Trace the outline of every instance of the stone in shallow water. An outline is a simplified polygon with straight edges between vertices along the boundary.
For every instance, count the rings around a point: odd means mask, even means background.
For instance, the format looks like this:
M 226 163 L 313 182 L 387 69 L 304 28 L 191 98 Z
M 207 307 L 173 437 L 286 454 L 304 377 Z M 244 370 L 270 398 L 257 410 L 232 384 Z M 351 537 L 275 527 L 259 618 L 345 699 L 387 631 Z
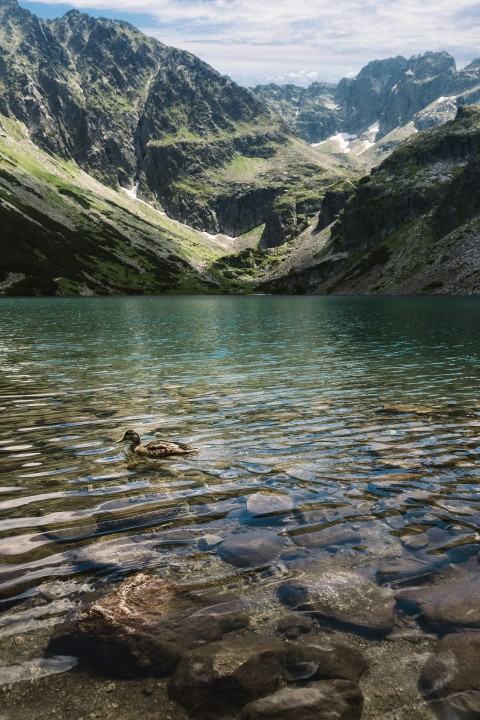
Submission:
M 439 642 L 423 668 L 420 676 L 419 687 L 422 694 L 426 699 L 432 702 L 432 706 L 439 718 L 446 720 L 475 720 L 480 718 L 480 632 L 462 632 L 447 635 Z
M 421 612 L 421 620 L 431 627 L 440 632 L 455 629 L 480 628 L 480 580 L 474 576 L 466 579 L 454 580 L 450 579 L 427 586 L 423 586 L 419 588 L 404 589 L 397 591 L 397 598 L 407 607 Z
M 360 574 L 348 571 L 330 571 L 311 578 L 307 576 L 297 581 L 287 582 L 278 588 L 279 599 L 285 604 L 300 610 L 309 610 L 344 627 L 369 634 L 385 634 L 393 627 L 394 621 L 395 602 L 393 590 L 386 588 L 382 588 Z
M 53 654 L 77 655 L 84 662 L 98 668 L 104 674 L 125 676 L 148 675 L 159 676 L 171 674 L 186 651 L 199 645 L 221 639 L 224 633 L 246 626 L 249 620 L 241 601 L 233 594 L 214 591 L 187 593 L 170 582 L 142 574 L 138 574 L 123 582 L 116 590 L 75 613 L 57 628 L 50 641 L 48 651 Z
M 300 529 L 303 531 L 290 535 L 295 544 L 301 547 L 329 547 L 347 544 L 356 544 L 360 543 L 362 539 L 359 533 L 347 528 L 335 527 L 327 527 L 320 531 L 316 525 L 314 530 L 307 527 Z
M 287 660 L 286 671 L 293 680 L 301 679 L 305 680 L 332 679 L 343 679 L 357 681 L 368 668 L 368 662 L 360 651 L 343 643 L 332 642 L 312 641 L 308 641 L 304 644 L 300 643 L 287 646 Z
M 408 557 L 399 557 L 390 559 L 381 564 L 377 571 L 377 577 L 380 582 L 385 582 L 394 583 L 396 586 L 403 585 L 422 583 L 432 579 L 435 574 L 438 573 L 441 563 L 435 563 L 435 560 L 429 561 Z
M 278 555 L 283 545 L 283 541 L 275 532 L 254 531 L 231 535 L 219 546 L 217 551 L 220 558 L 226 562 L 237 567 L 258 567 L 270 564 Z
M 271 693 L 276 689 L 286 658 L 286 649 L 280 639 L 254 636 L 232 638 L 210 644 L 186 653 L 179 664 L 169 685 L 169 693 L 171 697 L 193 714 L 208 717 L 225 714 L 237 710 L 255 698 Z
M 313 619 L 307 615 L 302 615 L 291 613 L 281 618 L 277 625 L 277 631 L 281 633 L 288 633 L 289 630 L 298 629 L 298 636 L 302 633 L 307 633 L 311 631 L 313 627 Z
M 259 518 L 266 518 L 275 519 L 275 516 L 280 515 L 279 519 L 283 519 L 283 515 L 292 511 L 293 507 L 293 500 L 287 495 L 272 493 L 258 492 L 250 495 L 247 501 L 247 509 L 250 514 Z
M 276 693 L 257 700 L 247 705 L 241 713 L 241 720 L 357 720 L 361 717 L 363 708 L 363 696 L 357 684 L 349 681 L 341 680 L 332 680 L 314 683 L 304 688 L 284 688 Z

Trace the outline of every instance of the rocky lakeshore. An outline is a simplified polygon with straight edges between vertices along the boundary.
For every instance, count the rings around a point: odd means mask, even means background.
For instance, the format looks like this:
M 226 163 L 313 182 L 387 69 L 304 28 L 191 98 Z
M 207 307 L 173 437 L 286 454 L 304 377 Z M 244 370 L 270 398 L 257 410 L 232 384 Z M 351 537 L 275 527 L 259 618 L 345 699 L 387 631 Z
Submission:
M 478 558 L 474 555 L 460 567 L 439 564 L 426 574 L 422 563 L 397 558 L 377 567 L 348 568 L 344 557 L 341 570 L 305 562 L 281 577 L 271 572 L 269 583 L 258 586 L 256 578 L 231 583 L 232 587 L 212 588 L 205 583 L 195 588 L 138 572 L 117 584 L 83 596 L 59 625 L 28 635 L 20 632 L 2 636 L 2 675 L 21 666 L 24 670 L 2 686 L 1 720 L 27 717 L 37 720 L 52 718 L 131 718 L 135 716 L 176 720 L 212 718 L 251 720 L 300 718 L 304 720 L 423 720 L 432 719 L 473 720 L 480 716 L 480 684 L 477 671 L 480 656 Z M 75 665 L 64 675 L 53 674 L 52 663 Z

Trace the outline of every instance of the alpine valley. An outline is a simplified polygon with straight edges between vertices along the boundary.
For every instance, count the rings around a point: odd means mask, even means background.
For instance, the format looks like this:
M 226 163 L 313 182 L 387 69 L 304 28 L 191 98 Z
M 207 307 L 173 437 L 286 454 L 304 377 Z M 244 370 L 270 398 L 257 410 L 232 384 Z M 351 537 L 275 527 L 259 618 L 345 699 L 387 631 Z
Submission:
M 124 22 L 93 18 L 74 10 L 55 20 L 44 21 L 19 6 L 16 0 L 0 0 L 0 295 L 67 295 L 199 293 L 294 293 L 385 294 L 422 293 L 471 294 L 480 292 L 480 107 L 480 59 L 457 71 L 453 57 L 444 52 L 370 62 L 357 76 L 334 84 L 314 83 L 307 88 L 271 85 L 242 88 L 191 54 L 161 44 Z

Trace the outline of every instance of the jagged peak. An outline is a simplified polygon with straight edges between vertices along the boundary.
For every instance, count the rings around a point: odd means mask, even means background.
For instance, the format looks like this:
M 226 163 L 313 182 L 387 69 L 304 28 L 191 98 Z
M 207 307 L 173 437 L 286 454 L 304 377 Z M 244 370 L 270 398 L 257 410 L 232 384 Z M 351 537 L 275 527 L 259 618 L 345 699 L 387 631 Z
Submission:
M 423 54 L 411 56 L 408 61 L 408 67 L 416 76 L 421 77 L 431 74 L 432 69 L 437 75 L 451 70 L 456 70 L 456 62 L 452 55 L 446 51 L 428 51 Z

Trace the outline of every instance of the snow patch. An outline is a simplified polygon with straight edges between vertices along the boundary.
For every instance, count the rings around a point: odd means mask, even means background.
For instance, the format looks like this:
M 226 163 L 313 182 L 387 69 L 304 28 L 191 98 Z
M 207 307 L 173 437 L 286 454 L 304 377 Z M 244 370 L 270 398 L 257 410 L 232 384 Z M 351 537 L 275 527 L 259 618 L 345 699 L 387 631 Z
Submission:
M 408 70 L 404 73 L 407 76 L 414 76 L 414 72 L 410 69 Z
M 350 153 L 351 149 L 349 140 L 356 140 L 358 136 L 345 133 L 336 133 L 330 137 L 326 140 L 318 143 L 314 143 L 310 146 L 314 147 L 318 147 L 323 145 L 326 143 L 333 143 L 339 147 L 331 151 L 336 152 L 346 154 Z
M 131 189 L 129 189 L 123 188 L 124 192 L 131 198 L 135 200 L 138 198 L 138 194 L 140 182 L 136 182 Z
M 222 240 L 222 239 L 226 239 L 232 241 L 236 240 L 236 238 L 223 234 L 211 234 L 205 231 L 204 230 L 201 234 L 211 240 L 218 242 Z
M 365 134 L 370 142 L 373 143 L 375 142 L 378 134 L 380 130 L 378 122 L 370 126 Z

